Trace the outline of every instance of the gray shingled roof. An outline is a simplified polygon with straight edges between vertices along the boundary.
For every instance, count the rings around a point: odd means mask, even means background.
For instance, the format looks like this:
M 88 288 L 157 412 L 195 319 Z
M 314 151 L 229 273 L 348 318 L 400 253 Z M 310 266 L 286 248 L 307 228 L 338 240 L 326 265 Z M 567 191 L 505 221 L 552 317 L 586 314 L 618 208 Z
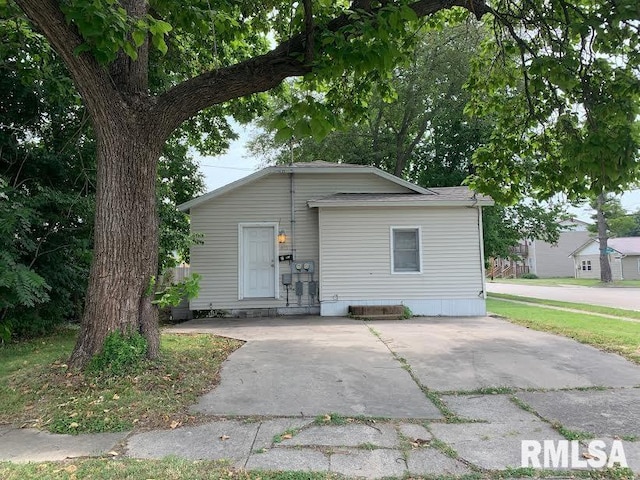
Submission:
M 308 201 L 310 206 L 327 206 L 354 205 L 354 206 L 367 204 L 376 205 L 386 204 L 387 205 L 433 205 L 466 204 L 473 205 L 477 204 L 484 205 L 493 205 L 493 200 L 489 197 L 476 194 L 464 185 L 459 187 L 441 187 L 428 189 L 433 193 L 425 194 L 415 193 L 399 194 L 338 193 Z
M 357 164 L 329 162 L 320 160 L 318 160 L 311 162 L 295 162 L 291 164 L 281 164 L 273 166 L 275 167 L 281 167 L 304 168 L 324 168 L 331 167 L 358 168 L 371 168 L 370 166 Z

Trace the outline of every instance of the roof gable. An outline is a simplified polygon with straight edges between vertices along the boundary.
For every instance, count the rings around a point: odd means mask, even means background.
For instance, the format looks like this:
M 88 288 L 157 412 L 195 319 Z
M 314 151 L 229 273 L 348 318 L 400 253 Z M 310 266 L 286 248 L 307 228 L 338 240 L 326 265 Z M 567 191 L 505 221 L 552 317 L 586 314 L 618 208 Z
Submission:
M 640 255 L 640 237 L 619 237 L 617 238 L 610 238 L 607 242 L 607 247 L 622 255 Z M 576 256 L 581 254 L 588 247 L 595 243 L 599 243 L 598 239 L 594 238 L 585 243 L 568 256 Z
M 416 193 L 428 195 L 436 195 L 435 191 L 418 186 L 374 167 L 362 165 L 346 164 L 341 164 L 322 161 L 316 161 L 314 162 L 294 163 L 289 165 L 275 166 L 267 167 L 252 174 L 235 181 L 182 204 L 177 207 L 180 211 L 187 211 L 192 208 L 236 189 L 254 182 L 268 175 L 279 173 L 296 173 L 313 174 L 330 173 L 349 174 L 356 173 L 360 174 L 365 173 L 369 173 L 382 178 L 390 182 L 404 187 Z

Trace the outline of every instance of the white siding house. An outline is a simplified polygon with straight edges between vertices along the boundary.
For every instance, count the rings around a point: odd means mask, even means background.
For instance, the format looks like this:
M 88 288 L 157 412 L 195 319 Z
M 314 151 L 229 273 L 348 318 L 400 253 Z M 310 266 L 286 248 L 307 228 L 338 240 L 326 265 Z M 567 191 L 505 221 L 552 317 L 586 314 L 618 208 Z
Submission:
M 612 273 L 613 280 L 635 280 L 640 279 L 640 237 L 621 237 L 617 238 L 611 238 L 607 241 L 608 249 L 608 255 Z M 574 262 L 575 278 L 600 278 L 599 247 L 599 243 L 597 239 L 592 239 L 570 254 L 570 256 Z
M 485 313 L 481 215 L 481 206 L 493 204 L 490 198 L 475 195 L 465 187 L 423 189 L 372 167 L 318 162 L 313 162 L 268 168 L 181 205 L 181 209 L 190 213 L 192 232 L 202 235 L 202 242 L 191 248 L 191 271 L 202 276 L 199 296 L 189 302 L 192 310 L 227 310 L 234 314 L 254 310 L 271 314 L 318 313 L 325 315 L 345 315 L 350 305 L 406 305 L 417 315 L 481 315 Z

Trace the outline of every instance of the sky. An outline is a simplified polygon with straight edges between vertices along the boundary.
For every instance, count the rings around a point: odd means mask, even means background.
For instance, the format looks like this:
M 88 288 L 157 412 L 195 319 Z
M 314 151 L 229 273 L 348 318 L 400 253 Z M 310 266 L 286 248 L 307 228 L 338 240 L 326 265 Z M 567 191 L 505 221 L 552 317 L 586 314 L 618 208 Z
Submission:
M 235 125 L 239 138 L 231 142 L 230 147 L 225 154 L 213 157 L 197 157 L 200 163 L 200 168 L 205 177 L 206 191 L 211 191 L 248 175 L 260 169 L 263 159 L 252 157 L 245 147 L 253 133 L 253 128 Z M 621 198 L 622 206 L 629 211 L 635 211 L 640 209 L 640 188 L 624 194 Z M 580 219 L 586 221 L 590 221 L 591 212 L 588 207 L 580 209 L 571 209 L 570 212 Z

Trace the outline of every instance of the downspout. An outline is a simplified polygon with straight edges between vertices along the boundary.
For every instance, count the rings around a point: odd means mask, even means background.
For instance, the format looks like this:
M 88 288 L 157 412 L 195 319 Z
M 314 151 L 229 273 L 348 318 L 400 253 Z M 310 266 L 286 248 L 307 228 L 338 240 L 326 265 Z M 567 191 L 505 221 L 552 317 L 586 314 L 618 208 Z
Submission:
M 296 258 L 295 237 L 295 226 L 296 222 L 295 215 L 295 189 L 294 174 L 292 170 L 289 176 L 290 184 L 290 218 L 291 240 L 291 248 L 292 258 L 295 262 Z
M 483 235 L 482 212 L 482 206 L 476 206 L 478 214 L 477 213 L 478 223 L 479 241 L 480 263 L 480 267 L 482 282 L 482 291 L 478 294 L 483 296 L 481 297 L 486 300 L 487 296 L 486 289 L 486 276 L 485 267 L 484 248 Z

